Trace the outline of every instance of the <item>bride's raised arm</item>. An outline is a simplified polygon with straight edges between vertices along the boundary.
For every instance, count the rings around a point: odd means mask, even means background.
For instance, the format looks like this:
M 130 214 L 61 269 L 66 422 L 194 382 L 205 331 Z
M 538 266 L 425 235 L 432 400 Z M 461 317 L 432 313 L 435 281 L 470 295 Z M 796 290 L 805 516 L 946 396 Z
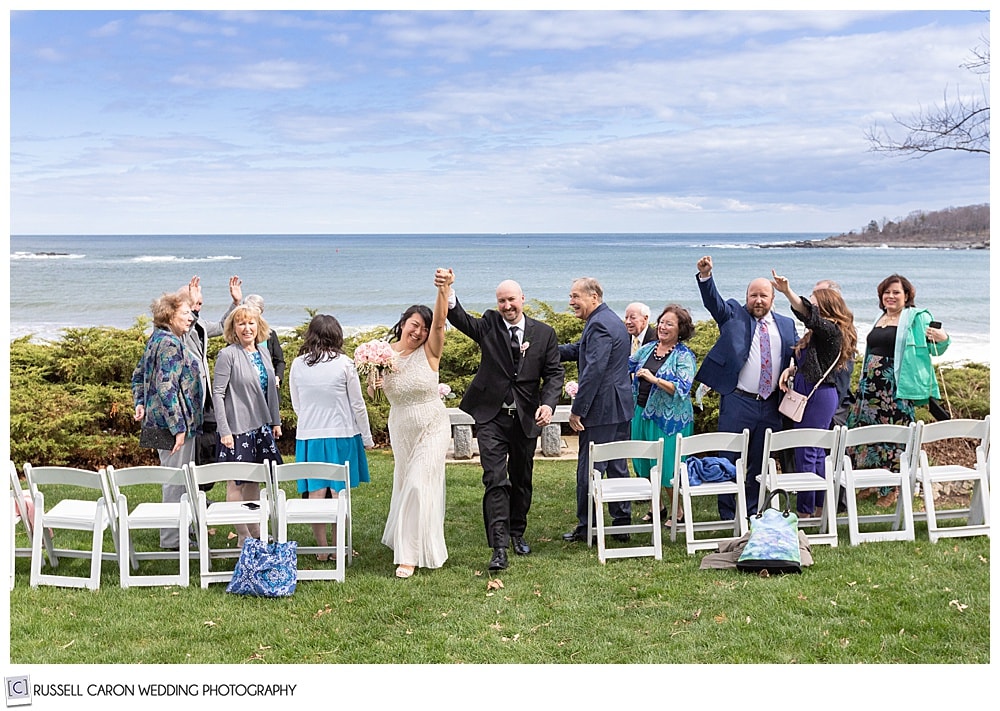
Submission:
M 428 361 L 434 370 L 438 368 L 443 349 L 448 308 L 448 301 L 452 282 L 454 277 L 451 269 L 445 270 L 439 269 L 437 273 L 442 275 L 447 274 L 445 278 L 436 278 L 437 292 L 433 313 L 432 325 L 426 343 Z

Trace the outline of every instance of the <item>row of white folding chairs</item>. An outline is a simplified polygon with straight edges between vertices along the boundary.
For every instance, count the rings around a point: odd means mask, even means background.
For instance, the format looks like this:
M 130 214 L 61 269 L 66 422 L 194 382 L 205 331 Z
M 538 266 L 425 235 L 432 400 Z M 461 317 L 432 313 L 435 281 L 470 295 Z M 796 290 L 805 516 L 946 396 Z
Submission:
M 11 526 L 11 556 L 30 555 L 30 583 L 33 588 L 39 585 L 55 585 L 95 589 L 99 587 L 102 560 L 117 560 L 118 536 L 110 501 L 111 497 L 108 480 L 103 470 L 97 471 L 66 467 L 33 467 L 29 464 L 23 465 L 28 492 L 22 490 L 15 465 L 11 460 L 9 468 L 12 504 L 31 542 L 30 550 L 18 549 L 14 545 L 15 525 Z M 53 540 L 54 529 L 66 529 L 91 532 L 91 546 L 85 549 L 57 548 Z M 85 558 L 90 560 L 90 574 L 86 576 L 60 575 L 50 572 L 42 573 L 43 557 L 48 560 L 48 568 L 57 569 L 61 558 Z M 94 492 L 91 498 L 63 498 L 51 507 L 46 508 L 44 491 L 50 486 L 70 486 Z M 110 528 L 116 553 L 102 551 L 105 534 Z M 13 564 L 11 570 L 11 588 L 13 583 Z
M 989 535 L 989 469 L 988 465 L 990 420 L 988 416 L 981 420 L 965 419 L 926 423 L 921 421 L 907 425 L 873 425 L 854 428 L 838 427 L 828 430 L 804 428 L 766 433 L 764 451 L 767 472 L 759 479 L 761 493 L 779 488 L 789 491 L 824 491 L 826 499 L 821 518 L 800 519 L 800 525 L 806 528 L 817 526 L 819 532 L 808 534 L 811 543 L 837 545 L 837 522 L 847 522 L 850 545 L 873 541 L 914 540 L 914 521 L 926 520 L 931 543 L 942 537 Z M 971 467 L 948 463 L 930 465 L 924 445 L 947 439 L 977 439 L 975 466 Z M 776 460 L 782 452 L 798 447 L 814 447 L 828 450 L 824 460 L 825 478 L 811 472 L 778 472 Z M 856 496 L 859 490 L 882 487 L 899 488 L 895 510 L 885 514 L 860 515 Z M 934 501 L 934 483 L 972 481 L 971 506 L 959 509 L 938 510 Z M 895 466 L 856 467 L 852 455 L 861 446 L 879 446 L 897 450 L 898 462 Z M 838 518 L 836 512 L 841 490 L 846 493 L 846 516 Z M 924 503 L 924 512 L 913 511 L 913 498 L 919 487 Z M 966 518 L 966 524 L 941 526 L 942 519 Z M 882 530 L 873 530 L 873 524 L 883 524 Z
M 818 531 L 806 533 L 812 544 L 838 545 L 837 523 L 847 523 L 850 544 L 884 540 L 914 540 L 914 520 L 927 520 L 929 538 L 933 543 L 941 537 L 989 535 L 989 441 L 990 421 L 988 416 L 982 420 L 968 419 L 906 425 L 874 425 L 855 428 L 835 427 L 831 430 L 804 428 L 766 433 L 763 454 L 764 470 L 759 478 L 759 501 L 764 501 L 765 492 L 780 488 L 790 492 L 823 491 L 826 500 L 821 517 L 800 519 L 801 527 Z M 671 542 L 683 531 L 689 555 L 700 549 L 716 549 L 719 544 L 746 534 L 745 467 L 749 432 L 737 433 L 713 432 L 677 438 L 675 450 L 675 485 L 673 490 Z M 923 444 L 953 438 L 979 439 L 976 449 L 977 462 L 972 468 L 950 463 L 931 466 Z M 685 458 L 726 453 L 735 458 L 735 480 L 703 483 L 693 487 Z M 870 487 L 900 487 L 896 509 L 890 514 L 859 515 L 856 492 Z M 973 483 L 970 508 L 939 511 L 934 504 L 934 483 L 965 480 Z M 862 445 L 886 445 L 899 451 L 899 465 L 893 468 L 855 468 L 849 452 Z M 732 494 L 737 502 L 735 519 L 696 519 L 692 501 L 693 497 Z M 807 446 L 826 450 L 824 457 L 825 476 L 779 468 L 779 460 L 791 461 L 793 449 Z M 923 512 L 913 512 L 913 495 L 919 484 L 925 504 Z M 846 491 L 847 515 L 838 519 L 837 506 L 841 490 Z M 696 539 L 695 532 L 722 530 L 726 536 Z M 941 519 L 967 518 L 966 525 L 940 526 Z M 889 524 L 889 530 L 872 530 L 874 524 Z M 685 511 L 683 525 L 676 525 L 679 510 Z
M 588 542 L 597 541 L 599 560 L 603 563 L 609 558 L 649 555 L 661 560 L 660 491 L 661 472 L 663 465 L 663 440 L 653 442 L 629 440 L 602 444 L 591 444 L 589 455 L 590 476 L 588 518 Z M 671 541 L 676 541 L 678 530 L 683 527 L 688 554 L 704 549 L 716 550 L 721 543 L 740 537 L 748 530 L 745 488 L 745 464 L 749 441 L 749 429 L 739 433 L 715 432 L 687 436 L 677 435 L 673 465 L 675 473 L 671 509 Z M 734 458 L 735 477 L 731 480 L 706 481 L 693 485 L 687 462 L 689 457 L 719 456 L 727 453 Z M 603 504 L 611 501 L 649 501 L 651 522 L 643 524 L 605 527 Z M 604 479 L 596 464 L 622 458 L 651 459 L 655 461 L 648 478 L 633 477 Z M 734 496 L 736 514 L 733 519 L 710 518 L 696 519 L 693 499 L 697 497 L 717 497 L 721 495 Z M 604 542 L 607 535 L 651 532 L 651 545 L 607 549 Z M 722 531 L 727 535 L 696 538 L 696 532 Z M 683 523 L 678 523 L 679 510 L 685 511 Z
M 10 462 L 11 516 L 11 588 L 14 583 L 14 559 L 17 555 L 31 554 L 31 586 L 52 585 L 98 589 L 102 560 L 118 560 L 122 588 L 138 585 L 189 585 L 188 523 L 195 523 L 203 588 L 211 582 L 229 582 L 232 571 L 211 571 L 211 558 L 239 556 L 238 548 L 209 549 L 208 526 L 240 523 L 257 524 L 265 540 L 269 532 L 279 541 L 286 540 L 289 523 L 337 523 L 335 544 L 326 548 L 304 547 L 301 552 L 335 552 L 336 568 L 299 571 L 301 579 L 344 579 L 344 565 L 351 562 L 350 479 L 347 465 L 300 463 L 286 465 L 226 463 L 197 466 L 193 463 L 178 469 L 154 466 L 92 471 L 69 467 L 35 467 L 25 463 L 24 473 L 35 512 L 30 517 L 14 462 Z M 256 482 L 262 486 L 261 501 L 256 509 L 246 506 L 246 502 L 210 502 L 198 486 L 233 479 Z M 313 478 L 345 482 L 343 491 L 334 499 L 287 499 L 278 483 L 299 478 Z M 134 529 L 177 528 L 179 540 L 179 551 L 135 551 L 131 534 Z M 186 487 L 178 502 L 141 502 L 130 508 L 124 488 L 144 484 L 172 484 Z M 91 559 L 90 576 L 73 576 L 42 572 L 43 550 L 51 568 L 57 568 L 60 557 L 78 557 Z M 90 549 L 55 548 L 52 536 L 53 528 L 93 531 Z M 64 498 L 47 510 L 43 490 L 50 485 L 71 486 L 96 492 L 92 498 Z M 140 560 L 178 559 L 177 575 L 135 575 Z M 14 548 L 16 526 L 19 519 L 33 543 L 30 552 Z M 116 553 L 103 552 L 104 534 L 109 528 Z
M 271 462 L 256 464 L 233 462 L 197 465 L 192 462 L 185 470 L 189 472 L 188 491 L 194 503 L 194 518 L 198 540 L 201 587 L 206 587 L 213 582 L 229 582 L 232 570 L 211 570 L 212 558 L 232 557 L 239 554 L 239 549 L 210 547 L 209 527 L 242 524 L 259 526 L 262 538 L 266 539 L 268 531 L 277 542 L 286 542 L 288 526 L 292 524 L 335 524 L 335 540 L 332 546 L 298 546 L 299 554 L 321 553 L 336 556 L 335 567 L 323 569 L 299 569 L 298 578 L 303 580 L 330 579 L 343 582 L 347 566 L 352 560 L 350 481 L 349 465 L 314 462 L 301 462 L 277 465 Z M 245 501 L 209 501 L 199 486 L 234 480 L 257 483 L 262 489 L 258 508 L 248 507 Z M 343 483 L 343 487 L 337 497 L 324 499 L 288 497 L 279 484 L 299 479 L 319 479 Z

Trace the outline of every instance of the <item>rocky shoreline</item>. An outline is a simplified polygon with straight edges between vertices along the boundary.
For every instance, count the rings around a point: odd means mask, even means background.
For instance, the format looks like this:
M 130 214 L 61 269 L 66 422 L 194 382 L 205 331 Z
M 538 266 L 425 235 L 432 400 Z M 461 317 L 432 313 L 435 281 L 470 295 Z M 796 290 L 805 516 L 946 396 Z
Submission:
M 876 234 L 853 233 L 833 236 L 817 240 L 801 240 L 787 243 L 760 245 L 762 247 L 840 248 L 859 247 L 945 249 L 990 250 L 990 233 L 983 233 L 960 235 L 935 235 L 907 236 Z

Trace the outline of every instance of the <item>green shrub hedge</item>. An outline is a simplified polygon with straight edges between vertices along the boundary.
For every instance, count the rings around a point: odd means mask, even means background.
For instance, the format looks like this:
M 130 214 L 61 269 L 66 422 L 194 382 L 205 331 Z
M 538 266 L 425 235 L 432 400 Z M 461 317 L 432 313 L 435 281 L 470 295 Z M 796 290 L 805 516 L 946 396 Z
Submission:
M 134 421 L 130 384 L 132 373 L 144 350 L 151 321 L 142 316 L 128 330 L 100 327 L 67 329 L 60 340 L 39 345 L 26 336 L 10 342 L 10 457 L 18 464 L 25 461 L 55 465 L 70 465 L 94 468 L 113 462 L 117 467 L 156 462 L 154 452 L 138 448 L 138 424 Z M 989 367 L 980 363 L 943 371 L 943 389 L 948 395 L 956 417 L 983 417 L 989 413 Z M 456 398 L 447 402 L 455 407 L 474 375 L 479 362 L 479 346 L 453 328 L 447 334 L 439 379 L 450 386 Z M 576 342 L 582 333 L 583 323 L 569 312 L 556 313 L 548 304 L 532 301 L 524 312 L 553 326 L 560 343 Z M 283 425 L 282 452 L 293 453 L 296 417 L 291 407 L 286 378 L 280 388 Z M 703 400 L 703 409 L 695 408 L 695 432 L 714 431 L 718 417 L 719 395 L 710 392 Z M 719 334 L 714 321 L 697 322 L 696 331 L 689 344 L 700 363 Z M 388 403 L 368 403 L 371 426 L 377 443 L 387 444 Z M 299 350 L 308 320 L 280 338 L 289 367 Z M 380 327 L 348 337 L 344 348 L 350 356 L 359 343 L 388 334 L 388 327 Z M 210 362 L 225 344 L 220 337 L 210 341 Z M 566 382 L 577 378 L 575 363 L 566 363 Z M 918 418 L 931 419 L 926 411 L 918 407 Z M 855 386 L 860 372 L 860 361 L 853 374 Z M 561 402 L 569 403 L 564 394 Z

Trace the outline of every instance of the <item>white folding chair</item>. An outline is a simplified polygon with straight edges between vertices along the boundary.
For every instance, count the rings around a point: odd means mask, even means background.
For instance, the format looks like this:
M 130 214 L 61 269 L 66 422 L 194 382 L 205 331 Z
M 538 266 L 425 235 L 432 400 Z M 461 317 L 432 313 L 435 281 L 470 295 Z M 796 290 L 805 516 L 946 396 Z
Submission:
M 98 589 L 100 585 L 101 564 L 104 556 L 116 561 L 118 554 L 103 554 L 104 532 L 110 528 L 114 545 L 118 549 L 117 528 L 110 502 L 111 497 L 105 472 L 58 466 L 33 467 L 27 462 L 23 469 L 31 492 L 34 506 L 30 584 L 32 588 L 44 585 Z M 43 546 L 51 567 L 58 567 L 60 557 L 90 558 L 91 563 L 90 575 L 85 577 L 41 572 Z M 54 546 L 51 532 L 54 528 L 92 532 L 92 543 L 90 549 L 58 548 Z M 47 510 L 43 490 L 51 486 L 76 487 L 76 491 L 88 490 L 99 494 L 97 499 L 63 498 Z
M 913 497 L 911 485 L 911 469 L 914 459 L 914 443 L 916 435 L 916 423 L 908 425 L 880 424 L 857 427 L 843 431 L 840 440 L 840 468 L 837 486 L 838 497 L 841 489 L 846 489 L 847 519 L 850 545 L 857 545 L 864 542 L 914 540 L 913 507 Z M 882 444 L 892 445 L 900 453 L 898 470 L 887 468 L 857 468 L 853 466 L 850 450 L 861 445 L 877 445 Z M 857 490 L 878 487 L 899 487 L 895 512 L 889 514 L 858 515 Z M 860 530 L 860 524 L 880 524 L 891 523 L 890 530 Z
M 745 429 L 740 433 L 720 432 L 702 433 L 686 437 L 676 434 L 675 461 L 675 477 L 671 513 L 673 524 L 671 531 L 671 541 L 675 541 L 677 536 L 679 503 L 683 501 L 684 519 L 683 525 L 688 555 L 700 549 L 717 549 L 720 543 L 742 536 L 748 529 L 747 508 L 745 488 L 745 466 L 749 441 L 749 430 Z M 735 481 L 704 482 L 693 487 L 685 458 L 697 456 L 717 456 L 724 452 L 737 453 L 735 465 L 736 475 Z M 692 502 L 695 497 L 716 497 L 722 494 L 732 494 L 736 496 L 736 514 L 733 520 L 719 519 L 696 520 L 696 512 Z M 696 532 L 726 530 L 732 531 L 732 536 L 704 538 L 695 538 Z
M 821 517 L 799 518 L 798 524 L 800 528 L 818 527 L 818 533 L 806 533 L 811 544 L 826 544 L 836 548 L 838 541 L 837 535 L 836 464 L 839 454 L 839 440 L 842 428 L 838 425 L 832 429 L 802 428 L 773 432 L 770 428 L 766 429 L 763 452 L 764 472 L 759 478 L 759 501 L 765 501 L 765 493 L 779 489 L 797 493 L 807 491 L 824 492 L 826 497 Z M 788 452 L 801 447 L 810 447 L 828 450 L 824 460 L 825 478 L 813 472 L 778 471 L 777 460 L 782 452 Z
M 14 589 L 15 579 L 15 557 L 31 557 L 31 546 L 18 548 L 16 544 L 17 527 L 20 522 L 28 538 L 28 542 L 32 541 L 31 528 L 31 523 L 25 496 L 30 494 L 22 489 L 14 462 L 10 461 L 10 538 L 10 589 Z
M 213 582 L 230 582 L 233 570 L 218 571 L 211 570 L 211 559 L 239 557 L 239 548 L 211 548 L 208 529 L 212 526 L 243 524 L 259 524 L 261 537 L 266 542 L 270 515 L 269 502 L 270 462 L 263 463 L 227 462 L 197 465 L 192 461 L 188 468 L 189 475 L 187 479 L 188 497 L 195 501 L 194 510 L 199 553 L 200 584 L 203 589 Z M 263 487 L 260 502 L 226 501 L 213 501 L 209 507 L 205 492 L 199 489 L 200 485 L 231 480 L 260 483 Z
M 914 487 L 919 483 L 925 505 L 925 513 L 914 513 L 915 518 L 926 519 L 930 541 L 934 542 L 943 537 L 958 537 L 982 535 L 990 536 L 990 492 L 988 459 L 990 440 L 990 416 L 982 420 L 960 419 L 928 423 L 918 422 L 916 438 L 918 452 L 917 463 L 913 470 Z M 929 443 L 958 438 L 980 440 L 975 450 L 976 462 L 972 468 L 958 464 L 931 464 L 924 446 Z M 966 508 L 938 510 L 934 501 L 934 483 L 969 481 L 973 483 L 970 506 Z M 939 522 L 946 519 L 965 519 L 965 525 L 941 526 Z
M 276 542 L 286 542 L 288 526 L 292 524 L 335 524 L 335 539 L 334 546 L 297 546 L 298 555 L 324 553 L 337 555 L 335 568 L 317 569 L 298 568 L 298 580 L 332 579 L 342 583 L 345 578 L 345 566 L 352 562 L 352 552 L 350 484 L 349 464 L 337 464 L 317 462 L 298 462 L 272 465 L 271 493 L 276 523 Z M 336 498 L 313 499 L 309 498 L 287 497 L 285 491 L 280 488 L 281 483 L 301 479 L 320 479 L 341 482 L 345 485 Z
M 118 518 L 120 587 L 125 588 L 132 586 L 189 585 L 189 562 L 190 558 L 188 528 L 192 518 L 190 502 L 187 493 L 182 494 L 180 502 L 142 502 L 129 509 L 128 499 L 121 489 L 135 486 L 172 484 L 187 487 L 187 475 L 183 468 L 145 466 L 117 469 L 109 465 L 107 471 L 112 496 Z M 179 551 L 136 551 L 131 531 L 141 529 L 161 529 L 174 528 L 178 530 Z M 136 575 L 130 571 L 138 570 L 139 560 L 178 559 L 179 569 L 178 574 Z
M 660 483 L 663 464 L 663 439 L 655 441 L 629 440 L 599 444 L 591 443 L 588 454 L 589 460 L 590 481 L 588 489 L 588 548 L 592 543 L 596 532 L 599 559 L 602 564 L 609 558 L 651 556 L 658 560 L 662 560 L 662 546 L 660 520 Z M 650 501 L 652 522 L 646 523 L 605 527 L 604 506 L 607 502 Z M 653 459 L 657 463 L 651 468 L 649 478 L 638 477 L 604 478 L 595 465 L 602 462 L 628 458 Z M 645 546 L 606 548 L 606 535 L 628 534 L 651 533 L 651 545 Z

